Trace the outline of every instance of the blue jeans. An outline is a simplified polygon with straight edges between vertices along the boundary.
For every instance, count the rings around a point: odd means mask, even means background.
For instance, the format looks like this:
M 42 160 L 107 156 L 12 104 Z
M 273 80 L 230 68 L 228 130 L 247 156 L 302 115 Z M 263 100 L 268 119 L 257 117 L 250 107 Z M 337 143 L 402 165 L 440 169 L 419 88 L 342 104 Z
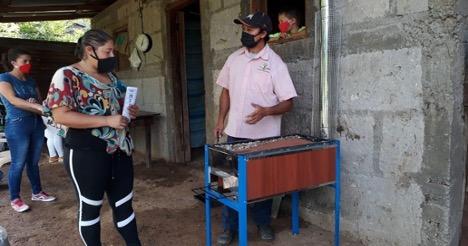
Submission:
M 42 191 L 39 172 L 39 168 L 38 164 L 40 159 L 42 147 L 44 140 L 44 126 L 40 117 L 38 116 L 25 116 L 6 120 L 5 133 L 11 155 L 11 165 L 9 171 L 9 178 L 8 182 L 11 201 L 20 197 L 20 190 L 22 174 L 24 168 L 26 165 L 27 175 L 31 183 L 33 195 Z
M 271 225 L 271 217 L 272 199 L 266 200 L 254 203 L 248 205 L 250 214 L 252 218 L 257 226 L 262 225 Z M 229 229 L 232 232 L 238 231 L 238 212 L 226 206 L 224 206 L 222 216 L 223 214 L 223 224 L 225 230 Z M 228 136 L 227 140 L 228 144 L 236 141 L 247 140 L 247 139 L 236 138 Z

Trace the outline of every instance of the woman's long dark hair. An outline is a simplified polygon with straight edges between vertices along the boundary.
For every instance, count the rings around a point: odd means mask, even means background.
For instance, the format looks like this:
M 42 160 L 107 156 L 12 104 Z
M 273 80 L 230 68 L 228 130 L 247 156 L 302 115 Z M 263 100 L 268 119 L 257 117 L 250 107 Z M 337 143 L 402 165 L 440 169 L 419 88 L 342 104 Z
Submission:
M 86 46 L 91 46 L 97 49 L 99 47 L 104 45 L 109 41 L 113 40 L 113 38 L 107 33 L 101 30 L 97 29 L 92 29 L 88 31 L 83 35 L 83 36 L 78 39 L 77 44 L 75 50 L 75 54 L 79 59 L 83 59 L 84 57 L 84 51 Z
M 2 57 L 2 64 L 5 70 L 12 70 L 13 68 L 12 64 L 11 63 L 12 61 L 16 61 L 17 58 L 22 55 L 27 55 L 31 56 L 31 53 L 25 50 L 18 48 L 10 48 L 8 51 L 6 57 L 4 54 Z

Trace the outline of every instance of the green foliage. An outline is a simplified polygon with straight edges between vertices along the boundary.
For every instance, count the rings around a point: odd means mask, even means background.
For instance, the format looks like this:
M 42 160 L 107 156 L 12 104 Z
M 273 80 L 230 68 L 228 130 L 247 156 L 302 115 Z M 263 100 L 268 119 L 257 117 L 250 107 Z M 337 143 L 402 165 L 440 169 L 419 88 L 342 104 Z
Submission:
M 90 29 L 90 19 L 78 19 L 76 20 L 50 21 L 34 22 L 8 23 L 0 23 L 0 37 L 40 40 L 54 41 L 71 42 L 76 42 L 83 34 L 85 32 Z

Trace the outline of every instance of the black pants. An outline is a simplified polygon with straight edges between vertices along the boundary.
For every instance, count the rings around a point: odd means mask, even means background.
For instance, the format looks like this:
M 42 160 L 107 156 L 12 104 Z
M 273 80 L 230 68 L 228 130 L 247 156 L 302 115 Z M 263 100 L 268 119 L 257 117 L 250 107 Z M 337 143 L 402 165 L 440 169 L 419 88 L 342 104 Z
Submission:
M 141 245 L 138 235 L 134 211 L 132 207 L 133 187 L 133 162 L 131 157 L 120 151 L 114 154 L 109 154 L 104 150 L 75 149 L 69 146 L 65 145 L 65 149 L 64 164 L 73 182 L 79 202 L 78 223 L 80 235 L 85 245 L 92 246 L 97 245 L 101 245 L 100 234 L 100 209 L 102 205 L 105 192 L 113 212 L 114 223 L 118 231 L 125 241 L 127 245 Z

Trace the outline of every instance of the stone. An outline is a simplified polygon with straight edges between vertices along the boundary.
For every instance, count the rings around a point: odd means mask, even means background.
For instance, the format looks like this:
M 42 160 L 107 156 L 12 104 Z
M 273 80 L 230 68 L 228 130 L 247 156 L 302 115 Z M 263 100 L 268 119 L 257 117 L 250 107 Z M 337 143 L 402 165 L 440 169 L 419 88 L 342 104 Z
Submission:
M 419 12 L 426 11 L 429 9 L 428 4 L 428 0 L 397 0 L 396 3 L 397 9 L 396 11 L 397 15 L 402 15 Z
M 236 5 L 240 5 L 241 1 L 242 0 L 223 0 L 224 5 L 222 6 L 227 7 L 231 7 Z M 221 1 L 222 0 L 218 1 L 221 2 Z
M 342 109 L 346 110 L 350 109 L 355 110 L 393 111 L 397 109 L 401 111 L 422 108 L 423 103 L 422 94 L 422 86 L 421 49 L 416 47 L 414 48 L 406 48 L 398 50 L 390 50 L 364 53 L 346 56 L 341 59 L 341 67 L 342 71 L 341 76 L 342 83 L 338 91 L 338 96 Z
M 154 3 L 148 5 L 143 11 L 143 17 L 144 19 L 143 24 L 144 32 L 147 33 L 151 33 L 159 31 L 161 31 L 161 21 L 162 23 L 161 14 L 161 9 L 160 5 L 153 2 Z
M 367 20 L 374 18 L 381 17 L 385 16 L 389 11 L 390 6 L 389 5 L 389 0 L 348 0 L 345 9 L 345 14 L 343 15 L 343 19 L 345 24 L 361 22 Z
M 402 26 L 398 23 L 391 23 L 393 24 L 379 26 L 375 28 L 369 29 L 363 29 L 359 27 L 354 27 L 347 30 L 349 33 L 348 38 L 343 41 L 343 44 L 346 48 L 344 52 L 347 54 L 363 53 L 365 52 L 387 50 L 404 48 L 405 44 L 405 39 L 404 32 Z
M 240 6 L 235 6 L 230 8 L 229 8 L 213 14 L 210 23 L 210 43 L 212 47 L 215 51 L 230 48 L 237 47 L 241 46 L 240 40 L 241 36 L 241 30 L 240 26 L 232 22 L 234 19 L 239 17 L 240 13 Z
M 344 159 L 342 167 L 343 172 L 349 175 L 353 175 L 357 174 L 369 176 L 383 176 L 379 166 L 375 167 L 374 162 L 373 150 L 375 149 L 374 144 L 374 133 L 374 129 L 376 124 L 374 116 L 370 114 L 358 114 L 350 112 L 345 112 L 339 116 L 339 120 L 338 122 L 340 129 L 338 136 L 341 142 L 343 161 Z
M 403 176 L 406 173 L 417 173 L 421 171 L 422 165 L 422 160 L 424 141 L 424 117 L 422 111 L 411 111 L 409 112 L 404 112 L 384 116 L 382 126 L 382 130 L 381 134 L 382 138 L 382 143 L 380 147 L 380 167 L 385 177 L 391 175 L 397 177 Z
M 221 9 L 222 7 L 222 0 L 209 0 L 208 3 L 209 9 L 211 12 L 215 12 Z
M 162 37 L 162 33 L 161 32 L 158 32 L 149 34 L 151 36 L 152 40 L 152 46 L 150 50 L 146 53 L 144 53 L 144 54 L 146 58 L 146 64 L 150 64 L 162 62 L 164 58 L 164 53 Z

